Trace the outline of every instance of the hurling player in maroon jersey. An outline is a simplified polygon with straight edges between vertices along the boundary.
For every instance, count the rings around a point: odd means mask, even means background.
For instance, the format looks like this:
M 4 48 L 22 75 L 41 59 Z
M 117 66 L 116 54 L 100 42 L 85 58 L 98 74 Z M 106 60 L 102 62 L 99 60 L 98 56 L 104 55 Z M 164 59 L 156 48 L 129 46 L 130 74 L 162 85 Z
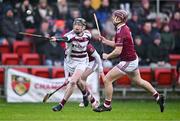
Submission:
M 161 112 L 163 112 L 164 108 L 165 100 L 164 96 L 159 94 L 152 86 L 149 82 L 141 78 L 140 73 L 138 67 L 138 57 L 135 51 L 134 46 L 133 40 L 131 34 L 131 32 L 126 23 L 128 17 L 128 13 L 124 10 L 115 10 L 112 15 L 112 19 L 114 26 L 115 24 L 116 30 L 115 41 L 112 41 L 108 40 L 102 36 L 100 36 L 100 40 L 105 44 L 114 48 L 114 50 L 110 53 L 103 53 L 103 56 L 102 54 L 103 59 L 107 59 L 120 58 L 121 61 L 107 73 L 105 77 L 103 78 L 105 87 L 105 100 L 103 104 L 102 104 L 98 107 L 92 110 L 96 112 L 111 111 L 112 108 L 111 105 L 113 90 L 112 82 L 113 84 L 113 82 L 121 77 L 126 74 L 127 76 L 139 86 L 145 89 L 151 93 L 154 97 L 158 104 L 159 104 Z

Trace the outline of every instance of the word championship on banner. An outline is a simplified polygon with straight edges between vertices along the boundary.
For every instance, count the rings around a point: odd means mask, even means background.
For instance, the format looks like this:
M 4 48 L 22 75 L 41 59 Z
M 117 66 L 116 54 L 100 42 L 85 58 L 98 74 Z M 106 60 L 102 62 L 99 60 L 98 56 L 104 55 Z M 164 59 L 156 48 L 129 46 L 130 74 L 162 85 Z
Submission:
M 44 78 L 36 76 L 27 73 L 21 72 L 13 69 L 9 69 L 7 70 L 6 89 L 6 94 L 7 102 L 42 102 L 43 99 L 46 94 L 54 91 L 55 90 L 64 83 L 65 79 L 66 78 L 56 78 L 52 79 L 48 78 Z M 97 100 L 99 100 L 100 99 L 99 94 L 98 88 L 99 88 L 98 74 L 99 73 L 95 72 L 89 76 L 87 80 L 87 86 L 90 91 L 96 99 Z M 65 90 L 68 85 L 62 88 L 51 96 L 48 102 L 58 102 L 63 98 Z M 81 102 L 82 100 L 82 95 L 78 88 L 76 87 L 74 91 L 69 100 L 70 101 L 77 101 Z

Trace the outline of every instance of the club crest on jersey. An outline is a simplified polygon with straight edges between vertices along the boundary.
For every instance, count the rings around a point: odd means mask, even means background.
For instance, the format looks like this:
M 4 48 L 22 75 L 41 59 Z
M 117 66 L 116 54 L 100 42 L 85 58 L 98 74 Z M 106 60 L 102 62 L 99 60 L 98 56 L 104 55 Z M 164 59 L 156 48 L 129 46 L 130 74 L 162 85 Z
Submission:
M 14 75 L 12 75 L 11 85 L 13 89 L 13 90 L 17 95 L 21 96 L 25 94 L 29 91 L 30 85 L 30 79 L 20 76 Z

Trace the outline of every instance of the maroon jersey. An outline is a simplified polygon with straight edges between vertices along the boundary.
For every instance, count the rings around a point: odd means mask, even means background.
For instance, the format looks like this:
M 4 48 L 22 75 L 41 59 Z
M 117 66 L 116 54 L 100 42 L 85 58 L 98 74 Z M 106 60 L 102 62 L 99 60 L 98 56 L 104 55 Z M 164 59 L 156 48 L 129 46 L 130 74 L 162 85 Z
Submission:
M 136 53 L 134 47 L 133 38 L 132 40 L 131 32 L 127 25 L 122 25 L 122 26 L 118 28 L 115 36 L 115 45 L 118 46 L 122 46 L 123 48 L 121 53 L 120 56 L 121 61 L 132 61 L 136 59 Z
M 90 44 L 88 44 L 87 49 L 88 56 L 89 58 L 89 62 L 93 61 L 94 59 L 95 61 L 95 58 L 91 56 L 95 50 L 95 48 Z

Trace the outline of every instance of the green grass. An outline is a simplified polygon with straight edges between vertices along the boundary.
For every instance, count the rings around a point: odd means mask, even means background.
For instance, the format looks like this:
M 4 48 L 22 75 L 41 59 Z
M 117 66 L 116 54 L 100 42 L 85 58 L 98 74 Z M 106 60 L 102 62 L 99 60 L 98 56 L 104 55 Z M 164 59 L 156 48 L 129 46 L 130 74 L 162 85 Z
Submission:
M 137 101 L 139 100 L 133 101 L 113 101 L 113 108 L 111 112 L 107 112 L 99 113 L 93 112 L 91 108 L 90 107 L 86 108 L 80 108 L 78 107 L 78 103 L 67 103 L 64 108 L 61 112 L 51 112 L 51 107 L 56 104 L 54 103 L 45 103 L 47 104 L 39 103 L 7 103 L 3 100 L 1 98 L 0 103 L 0 121 L 180 121 L 180 101 L 167 101 L 166 106 L 165 112 L 164 113 L 160 113 L 158 105 L 155 102 L 151 101 Z

